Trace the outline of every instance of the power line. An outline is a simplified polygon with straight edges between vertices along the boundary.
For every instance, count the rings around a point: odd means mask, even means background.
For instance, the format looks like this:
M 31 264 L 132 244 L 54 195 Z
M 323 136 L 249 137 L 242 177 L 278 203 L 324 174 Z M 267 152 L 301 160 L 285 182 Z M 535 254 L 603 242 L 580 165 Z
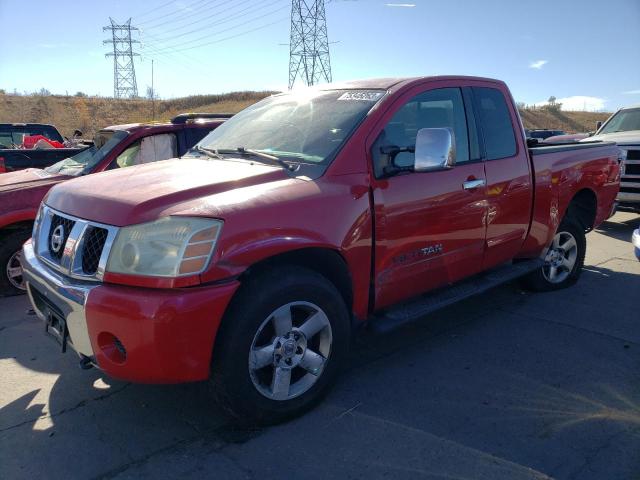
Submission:
M 175 0 L 170 0 L 168 1 L 155 7 L 150 8 L 152 9 L 147 8 L 144 12 L 138 15 L 133 15 L 132 18 L 136 19 L 137 22 L 139 19 L 149 15 L 149 14 L 153 14 L 157 12 L 156 11 L 161 9 L 175 2 L 173 1 Z
M 162 37 L 152 36 L 161 41 L 169 38 L 165 36 L 166 34 L 184 29 L 207 20 L 214 17 L 217 17 L 221 14 L 227 12 L 240 5 L 251 3 L 248 7 L 236 11 L 224 17 L 219 18 L 216 20 L 201 27 L 177 34 L 170 37 L 171 40 L 204 30 L 208 30 L 217 25 L 240 18 L 256 11 L 266 8 L 282 1 L 283 0 L 276 0 L 265 5 L 264 1 L 257 3 L 263 5 L 256 8 L 256 2 L 253 0 L 243 0 L 245 1 L 236 2 L 232 7 L 221 10 L 200 19 L 187 25 L 179 26 L 175 28 L 167 30 L 163 30 Z
M 305 84 L 310 86 L 318 83 L 323 80 L 327 82 L 332 81 L 328 37 L 326 23 L 325 4 L 324 0 L 292 0 L 289 75 L 289 89 L 292 89 L 298 78 Z
M 200 0 L 194 4 L 193 4 L 188 7 L 191 10 L 187 10 L 183 7 L 162 15 L 156 18 L 139 22 L 140 25 L 146 25 L 144 24 L 154 23 L 170 16 L 173 17 L 179 16 L 182 19 L 195 16 L 200 15 L 201 11 L 199 10 L 211 4 L 216 2 L 220 0 Z M 164 23 L 174 22 L 176 18 L 172 18 Z M 196 11 L 192 11 L 196 7 L 199 9 Z M 191 11 L 191 13 L 183 13 L 186 11 Z
M 237 29 L 241 27 L 256 21 L 261 20 L 268 16 L 272 15 L 288 7 L 284 6 L 274 10 L 260 15 L 254 18 L 246 20 L 239 24 L 233 25 L 227 28 L 220 30 L 213 34 L 206 35 L 190 40 L 185 41 L 177 44 L 172 44 L 164 47 L 159 45 L 160 50 L 170 49 L 176 52 L 180 52 L 214 44 L 227 39 L 233 38 L 262 29 L 288 19 L 284 18 L 278 20 L 247 31 L 218 40 L 185 47 L 187 45 L 210 38 L 218 36 L 222 33 Z
M 131 31 L 137 31 L 137 28 L 131 26 L 131 17 L 125 24 L 116 24 L 114 20 L 110 17 L 111 25 L 103 27 L 103 31 L 110 31 L 112 38 L 109 40 L 104 40 L 103 44 L 113 44 L 113 52 L 105 54 L 106 57 L 113 57 L 114 61 L 114 98 L 130 98 L 138 96 L 137 85 L 134 64 L 134 57 L 140 55 L 133 51 L 132 44 L 140 42 L 137 40 L 132 40 L 131 35 Z

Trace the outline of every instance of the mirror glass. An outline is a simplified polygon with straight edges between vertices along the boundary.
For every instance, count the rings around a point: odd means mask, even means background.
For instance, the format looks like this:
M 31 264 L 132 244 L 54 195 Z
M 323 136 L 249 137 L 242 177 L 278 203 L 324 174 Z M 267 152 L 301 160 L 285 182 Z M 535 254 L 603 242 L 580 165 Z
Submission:
M 453 131 L 449 128 L 423 128 L 418 131 L 416 140 L 415 153 L 414 172 L 425 171 L 453 168 L 455 162 L 455 143 Z

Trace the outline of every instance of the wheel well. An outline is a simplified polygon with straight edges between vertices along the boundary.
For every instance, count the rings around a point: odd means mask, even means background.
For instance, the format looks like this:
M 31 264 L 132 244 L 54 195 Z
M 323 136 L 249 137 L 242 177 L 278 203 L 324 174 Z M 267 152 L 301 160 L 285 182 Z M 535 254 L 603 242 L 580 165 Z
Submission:
M 13 224 L 7 225 L 0 229 L 0 238 L 1 238 L 9 234 L 19 230 L 28 230 L 30 231 L 33 227 L 33 220 L 28 220 L 26 221 L 18 222 Z
M 251 266 L 240 276 L 240 280 L 258 271 L 265 269 L 269 269 L 283 265 L 294 265 L 308 268 L 321 274 L 334 284 L 342 296 L 350 311 L 353 304 L 353 297 L 352 282 L 348 267 L 342 256 L 337 252 L 333 250 L 324 248 L 304 248 L 280 254 L 263 260 Z
M 569 204 L 565 216 L 575 219 L 586 232 L 591 231 L 594 225 L 597 211 L 597 198 L 594 192 L 589 189 L 583 189 L 575 195 Z

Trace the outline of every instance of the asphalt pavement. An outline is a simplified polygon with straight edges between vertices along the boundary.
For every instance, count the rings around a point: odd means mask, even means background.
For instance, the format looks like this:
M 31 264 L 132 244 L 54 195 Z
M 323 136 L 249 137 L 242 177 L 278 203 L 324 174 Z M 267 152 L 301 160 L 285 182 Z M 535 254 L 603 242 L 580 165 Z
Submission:
M 170 478 L 191 479 L 300 479 L 340 478 L 511 479 L 640 480 L 640 263 L 635 259 L 630 241 L 632 230 L 640 225 L 640 215 L 621 212 L 589 235 L 585 271 L 576 287 L 544 295 L 524 292 L 514 282 L 453 306 L 390 335 L 376 336 L 365 333 L 357 338 L 351 358 L 338 384 L 315 410 L 286 424 L 253 431 L 235 429 L 208 399 L 201 384 L 170 386 L 135 385 L 110 380 L 96 370 L 80 371 L 75 353 L 60 354 L 58 346 L 45 335 L 42 323 L 29 313 L 26 297 L 0 298 L 0 479 Z

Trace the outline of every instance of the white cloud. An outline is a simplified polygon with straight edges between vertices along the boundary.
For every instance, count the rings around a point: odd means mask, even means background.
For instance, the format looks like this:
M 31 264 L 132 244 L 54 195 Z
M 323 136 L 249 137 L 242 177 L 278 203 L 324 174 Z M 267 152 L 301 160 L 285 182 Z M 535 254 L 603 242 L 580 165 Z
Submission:
M 416 6 L 416 4 L 404 3 L 386 3 L 385 6 L 390 7 L 397 7 L 412 8 Z
M 584 96 L 568 96 L 570 97 L 558 98 L 556 99 L 556 103 L 562 104 L 562 110 L 569 111 L 597 111 L 605 109 L 606 99 L 600 97 Z M 547 100 L 533 104 L 536 106 L 544 106 L 548 104 Z
M 627 95 L 636 95 L 640 94 L 640 89 L 636 89 L 638 90 L 633 90 L 621 92 L 624 94 Z
M 540 70 L 544 65 L 548 63 L 548 61 L 546 60 L 536 60 L 538 61 L 534 61 L 529 64 L 529 68 L 533 69 L 537 69 Z

